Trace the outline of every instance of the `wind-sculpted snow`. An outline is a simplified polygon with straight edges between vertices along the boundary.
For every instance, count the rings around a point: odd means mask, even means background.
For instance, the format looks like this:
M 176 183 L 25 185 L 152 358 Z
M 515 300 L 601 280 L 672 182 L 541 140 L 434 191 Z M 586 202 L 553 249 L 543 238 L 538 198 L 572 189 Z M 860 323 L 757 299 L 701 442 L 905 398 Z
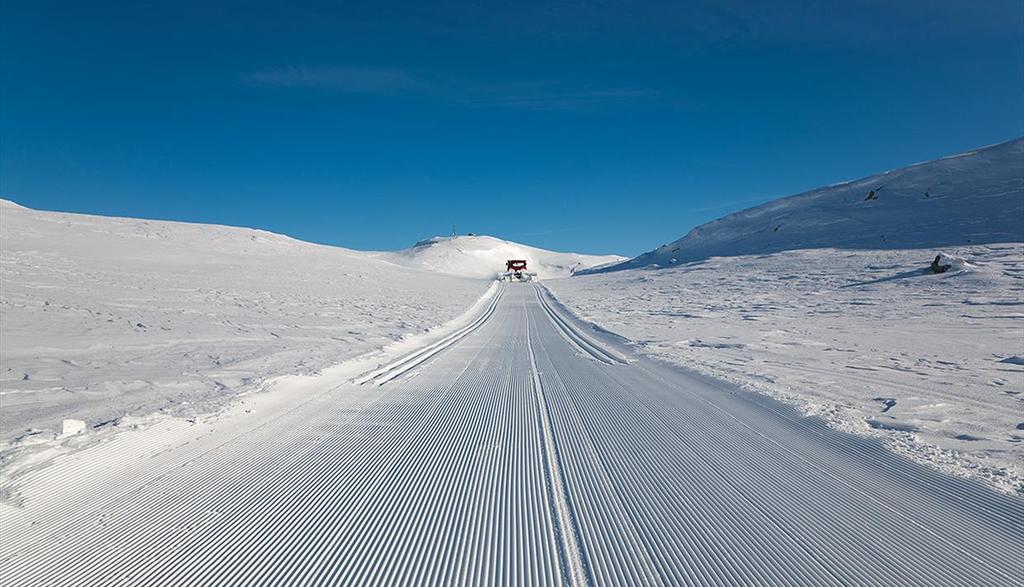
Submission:
M 868 250 L 935 247 L 1024 241 L 1024 137 L 978 150 L 907 167 L 856 180 L 820 188 L 746 209 L 694 228 L 682 238 L 624 262 L 582 271 L 596 273 L 643 267 L 667 267 L 717 256 L 752 255 L 799 249 L 831 248 Z
M 772 400 L 699 378 L 627 353 L 565 314 L 532 284 L 507 284 L 495 304 L 480 308 L 485 319 L 429 359 L 383 384 L 373 378 L 316 387 L 282 402 L 272 394 L 254 397 L 249 410 L 193 424 L 125 434 L 26 477 L 6 493 L 19 496 L 21 506 L 3 503 L 4 539 L 0 545 L 0 578 L 5 585 L 260 585 L 423 584 L 452 585 L 572 584 L 619 585 L 1014 585 L 1024 571 L 1024 501 L 901 459 L 873 441 L 836 432 Z
M 122 425 L 153 414 L 194 415 L 217 409 L 239 394 L 254 390 L 267 377 L 316 371 L 441 324 L 462 312 L 488 287 L 486 283 L 397 266 L 378 259 L 376 254 L 308 243 L 263 231 L 232 227 L 33 211 L 0 199 L 0 309 L 3 313 L 3 362 L 0 380 L 3 413 L 0 441 L 22 452 L 51 444 L 64 419 L 83 420 L 90 429 Z

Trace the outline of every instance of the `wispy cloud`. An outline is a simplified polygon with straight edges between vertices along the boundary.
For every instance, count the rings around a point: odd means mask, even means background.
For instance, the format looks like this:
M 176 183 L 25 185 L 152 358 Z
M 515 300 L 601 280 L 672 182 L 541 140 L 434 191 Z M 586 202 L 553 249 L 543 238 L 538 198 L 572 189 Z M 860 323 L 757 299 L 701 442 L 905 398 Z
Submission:
M 329 89 L 346 93 L 369 94 L 394 94 L 416 89 L 420 82 L 404 70 L 374 67 L 327 66 L 314 67 L 299 66 L 286 66 L 269 68 L 247 73 L 240 76 L 242 82 L 249 85 L 262 87 L 309 88 Z
M 617 87 L 599 87 L 595 88 L 575 87 L 570 84 L 537 84 L 525 83 L 507 85 L 478 87 L 475 92 L 467 92 L 462 95 L 460 100 L 464 105 L 472 107 L 502 107 L 535 110 L 575 110 L 599 108 L 634 103 L 648 103 L 661 97 L 656 91 L 639 88 Z
M 348 94 L 372 95 L 432 101 L 472 108 L 506 108 L 536 110 L 586 110 L 641 103 L 646 105 L 655 102 L 669 103 L 674 102 L 653 89 L 634 87 L 601 85 L 568 76 L 555 80 L 537 80 L 496 83 L 458 78 L 448 75 L 378 67 L 328 66 L 286 66 L 263 69 L 239 75 L 240 82 L 254 87 L 271 88 L 319 89 Z

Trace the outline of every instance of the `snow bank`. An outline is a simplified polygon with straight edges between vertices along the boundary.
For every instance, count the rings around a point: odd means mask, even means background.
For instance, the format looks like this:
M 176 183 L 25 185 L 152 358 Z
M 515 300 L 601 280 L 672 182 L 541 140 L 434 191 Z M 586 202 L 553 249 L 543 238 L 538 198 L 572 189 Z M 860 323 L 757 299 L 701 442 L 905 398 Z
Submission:
M 824 187 L 750 208 L 694 228 L 682 238 L 623 263 L 591 271 L 607 271 L 650 266 L 666 267 L 716 256 L 747 255 L 808 248 L 875 249 L 942 248 L 950 246 L 1024 241 L 1024 138 L 1005 143 L 840 184 Z
M 626 258 L 615 255 L 605 255 L 601 256 L 554 252 L 488 236 L 456 236 L 452 237 L 436 237 L 422 241 L 408 249 L 391 253 L 379 253 L 381 258 L 400 265 L 446 274 L 472 278 L 493 279 L 499 271 L 504 271 L 507 259 L 527 259 L 529 271 L 536 272 L 539 279 L 568 276 L 581 270 L 621 261 Z
M 1021 296 L 1024 274 L 1024 243 L 956 247 L 940 254 L 940 261 L 955 268 L 937 275 L 927 269 L 938 252 L 932 249 L 865 251 L 822 249 L 782 252 L 768 255 L 717 257 L 661 271 L 631 270 L 551 281 L 546 285 L 574 312 L 631 340 L 640 350 L 799 405 L 807 413 L 821 416 L 837 428 L 855 433 L 883 437 L 896 451 L 956 474 L 984 479 L 1000 489 L 1024 492 L 1024 301 Z

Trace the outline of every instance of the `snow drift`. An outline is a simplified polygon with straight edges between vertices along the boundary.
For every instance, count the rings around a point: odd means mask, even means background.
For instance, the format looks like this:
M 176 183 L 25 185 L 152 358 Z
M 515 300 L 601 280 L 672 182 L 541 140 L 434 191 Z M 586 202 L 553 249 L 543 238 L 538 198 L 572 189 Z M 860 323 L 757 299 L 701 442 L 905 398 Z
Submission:
M 905 249 L 1024 241 L 1024 137 L 1012 141 L 852 181 L 824 187 L 750 208 L 697 227 L 680 239 L 622 263 L 583 272 L 602 272 L 641 267 L 663 267 L 719 256 L 750 255 L 790 250 L 832 247 L 843 249 Z

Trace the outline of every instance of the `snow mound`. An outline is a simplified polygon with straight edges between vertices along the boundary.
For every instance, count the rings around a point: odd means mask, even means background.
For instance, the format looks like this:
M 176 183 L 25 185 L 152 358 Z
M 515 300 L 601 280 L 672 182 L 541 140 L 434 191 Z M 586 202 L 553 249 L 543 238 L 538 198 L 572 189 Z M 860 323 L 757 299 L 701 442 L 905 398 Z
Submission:
M 934 264 L 941 268 L 941 272 L 958 272 L 967 270 L 973 267 L 964 257 L 940 252 L 936 257 Z
M 87 427 L 86 422 L 78 419 L 64 419 L 62 423 L 62 431 L 60 435 L 62 437 L 66 437 L 76 435 L 86 430 Z
M 395 252 L 380 254 L 383 258 L 396 264 L 423 269 L 434 272 L 464 277 L 492 279 L 500 271 L 504 271 L 506 259 L 527 259 L 529 271 L 536 272 L 539 279 L 566 277 L 581 270 L 624 261 L 625 257 L 614 255 L 591 255 L 557 252 L 533 247 L 489 236 L 454 236 L 450 237 L 434 237 L 417 243 L 413 247 Z
M 593 273 L 640 267 L 665 267 L 714 257 L 772 253 L 787 250 L 829 248 L 852 249 L 912 249 L 1024 241 L 1024 137 L 1001 144 L 852 181 L 824 187 L 750 208 L 694 228 L 682 238 L 625 262 L 586 272 Z

